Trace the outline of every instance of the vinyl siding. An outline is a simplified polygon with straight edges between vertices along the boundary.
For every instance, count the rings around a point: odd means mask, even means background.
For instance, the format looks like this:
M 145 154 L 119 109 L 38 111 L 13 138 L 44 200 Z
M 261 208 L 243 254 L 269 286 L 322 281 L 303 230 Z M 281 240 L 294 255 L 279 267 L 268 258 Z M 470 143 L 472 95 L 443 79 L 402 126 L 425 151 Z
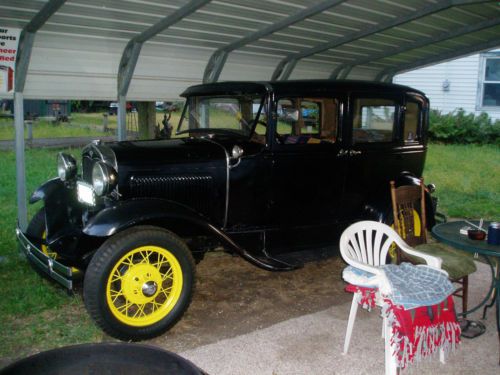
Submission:
M 467 113 L 471 112 L 477 115 L 484 111 L 478 108 L 480 90 L 479 83 L 481 65 L 481 58 L 479 54 L 473 55 L 439 64 L 404 73 L 394 77 L 394 83 L 407 85 L 423 91 L 430 98 L 431 108 L 439 110 L 444 113 L 452 112 L 462 107 Z M 500 119 L 500 107 L 485 111 L 493 119 Z M 443 90 L 443 84 L 447 79 L 449 83 L 449 91 Z

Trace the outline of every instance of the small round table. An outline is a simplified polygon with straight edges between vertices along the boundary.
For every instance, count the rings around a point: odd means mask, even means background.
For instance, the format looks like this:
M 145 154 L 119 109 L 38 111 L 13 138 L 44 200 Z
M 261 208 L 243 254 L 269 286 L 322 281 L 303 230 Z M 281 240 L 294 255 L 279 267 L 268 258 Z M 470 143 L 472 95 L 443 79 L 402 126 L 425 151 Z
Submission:
M 436 225 L 432 229 L 432 233 L 435 238 L 451 246 L 464 251 L 483 256 L 490 266 L 492 273 L 492 282 L 490 290 L 484 299 L 478 305 L 464 313 L 467 314 L 477 310 L 485 305 L 494 290 L 493 300 L 489 306 L 496 305 L 496 319 L 499 342 L 499 350 L 500 348 L 500 277 L 497 271 L 495 272 L 492 259 L 498 264 L 500 261 L 500 245 L 496 245 L 488 244 L 486 240 L 470 240 L 467 235 L 460 234 L 460 229 L 466 227 L 471 227 L 466 221 L 454 221 Z M 488 228 L 490 222 L 483 222 L 483 228 Z M 476 221 L 471 221 L 475 225 L 480 224 Z M 499 356 L 499 365 L 500 363 L 500 354 Z

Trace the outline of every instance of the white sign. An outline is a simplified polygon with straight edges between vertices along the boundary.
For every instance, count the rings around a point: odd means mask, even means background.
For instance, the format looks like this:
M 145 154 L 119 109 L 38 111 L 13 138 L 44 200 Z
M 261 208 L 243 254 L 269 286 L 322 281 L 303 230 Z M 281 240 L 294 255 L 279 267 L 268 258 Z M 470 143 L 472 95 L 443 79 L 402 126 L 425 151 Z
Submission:
M 20 29 L 4 28 L 0 26 L 0 93 L 9 93 L 14 91 L 14 75 L 16 58 L 20 33 Z

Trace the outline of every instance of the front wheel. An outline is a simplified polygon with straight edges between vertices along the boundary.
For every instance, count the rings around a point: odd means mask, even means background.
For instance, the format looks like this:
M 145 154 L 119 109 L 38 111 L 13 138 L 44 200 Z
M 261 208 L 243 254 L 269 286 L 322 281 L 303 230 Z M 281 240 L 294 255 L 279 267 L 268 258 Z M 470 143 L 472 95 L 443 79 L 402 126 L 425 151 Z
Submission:
M 165 332 L 179 320 L 189 305 L 192 297 L 195 275 L 195 267 L 191 253 L 183 241 L 172 233 L 158 227 L 143 226 L 130 229 L 111 237 L 99 248 L 88 266 L 84 282 L 84 299 L 87 310 L 96 323 L 108 334 L 118 339 L 135 341 L 155 337 Z

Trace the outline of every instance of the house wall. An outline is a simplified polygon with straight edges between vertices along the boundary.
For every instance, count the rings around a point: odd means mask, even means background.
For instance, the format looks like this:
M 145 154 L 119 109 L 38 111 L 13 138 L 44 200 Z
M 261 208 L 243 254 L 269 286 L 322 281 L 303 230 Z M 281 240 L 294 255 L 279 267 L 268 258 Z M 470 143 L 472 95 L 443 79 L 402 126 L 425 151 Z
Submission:
M 451 112 L 459 108 L 463 108 L 467 113 L 471 112 L 477 115 L 484 111 L 493 119 L 500 119 L 500 108 L 489 109 L 485 111 L 479 108 L 479 99 L 480 91 L 479 82 L 481 66 L 481 59 L 479 54 L 473 55 L 439 64 L 434 65 L 408 72 L 395 76 L 393 82 L 413 87 L 422 91 L 429 97 L 432 109 L 436 109 L 446 113 Z M 442 88 L 446 80 L 449 84 L 449 90 L 447 91 Z

